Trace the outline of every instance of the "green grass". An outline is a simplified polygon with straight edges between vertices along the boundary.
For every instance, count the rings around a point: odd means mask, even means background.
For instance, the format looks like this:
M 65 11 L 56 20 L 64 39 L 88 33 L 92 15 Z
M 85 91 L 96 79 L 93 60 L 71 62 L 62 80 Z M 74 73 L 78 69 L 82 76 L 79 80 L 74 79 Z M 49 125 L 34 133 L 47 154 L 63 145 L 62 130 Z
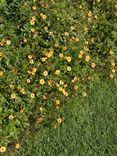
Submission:
M 30 134 L 26 134 L 26 138 L 23 139 L 23 144 L 19 156 L 115 156 L 117 152 L 116 144 L 117 142 L 116 138 L 117 136 L 117 131 L 116 115 L 117 111 L 116 107 L 117 101 L 117 82 L 116 80 L 112 82 L 108 81 L 93 85 L 90 86 L 89 93 L 88 97 L 81 99 L 81 97 L 74 98 L 74 101 L 70 101 L 64 105 L 68 105 L 64 110 L 65 116 L 65 120 L 63 124 L 55 129 L 52 129 L 48 127 L 41 127 L 37 132 Z

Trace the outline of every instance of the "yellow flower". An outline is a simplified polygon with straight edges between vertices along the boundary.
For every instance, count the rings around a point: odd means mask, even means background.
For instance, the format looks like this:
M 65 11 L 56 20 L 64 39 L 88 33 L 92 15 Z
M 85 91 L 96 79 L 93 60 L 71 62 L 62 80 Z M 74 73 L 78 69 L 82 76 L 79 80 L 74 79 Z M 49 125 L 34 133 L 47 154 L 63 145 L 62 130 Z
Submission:
M 93 15 L 91 11 L 88 12 L 88 17 L 92 17 L 92 15 Z
M 34 19 L 33 21 L 32 19 L 30 22 L 31 25 L 34 25 L 35 23 Z
M 62 121 L 63 120 L 59 117 L 57 120 L 58 123 L 61 123 Z
M 60 81 L 60 85 L 63 85 L 64 83 L 61 79 Z
M 49 58 L 53 56 L 53 51 L 51 51 L 47 53 L 46 56 Z
M 0 71 L 0 76 L 3 76 L 3 71 Z
M 117 71 L 114 69 L 112 69 L 112 73 L 115 73 Z
M 30 94 L 31 98 L 35 98 L 35 94 L 33 93 Z
M 32 20 L 36 21 L 36 17 L 34 16 L 32 16 Z
M 115 8 L 117 8 L 117 4 L 115 4 Z
M 10 39 L 9 41 L 8 39 L 6 42 L 7 45 L 10 45 L 11 43 Z
M 111 50 L 109 51 L 110 55 L 113 55 L 115 53 Z
M 86 97 L 87 95 L 86 91 L 85 93 L 84 91 L 82 94 L 83 97 Z
M 42 95 L 43 99 L 46 100 L 48 98 L 44 95 Z
M 111 61 L 111 62 L 112 67 L 116 67 L 114 66 L 116 65 L 114 61 Z
M 27 39 L 25 38 L 23 39 L 24 43 L 27 43 Z
M 95 62 L 94 64 L 93 62 L 91 65 L 92 68 L 95 68 L 96 66 Z
M 59 87 L 59 91 L 62 91 L 64 89 L 61 87 Z
M 31 8 L 35 11 L 37 8 L 38 7 L 34 6 Z
M 68 92 L 63 91 L 65 92 L 62 93 L 66 96 L 68 96 Z
M 17 96 L 13 93 L 12 95 L 11 93 L 11 99 L 15 99 L 16 97 Z
M 79 87 L 78 86 L 74 86 L 74 90 L 78 90 Z
M 41 113 L 44 109 L 43 107 L 40 107 L 40 108 Z
M 13 120 L 14 116 L 13 118 L 13 115 L 9 115 L 9 120 Z
M 89 62 L 90 58 L 91 57 L 87 55 L 85 59 L 86 62 Z
M 20 144 L 18 142 L 15 146 L 16 149 L 19 149 L 20 148 Z
M 91 76 L 88 76 L 88 80 L 91 80 Z
M 66 35 L 64 36 L 69 36 L 69 33 L 67 32 L 63 33 Z
M 42 59 L 41 57 L 42 62 L 45 62 L 47 59 L 47 57 L 43 57 Z
M 23 94 L 25 94 L 25 91 L 23 87 L 21 90 L 22 95 Z
M 3 57 L 4 53 L 2 52 L 0 52 L 0 57 Z
M 69 65 L 67 68 L 68 71 L 71 71 L 71 67 Z
M 60 75 L 60 70 L 56 70 L 55 73 L 56 75 Z
M 28 55 L 28 59 L 32 59 L 32 55 Z
M 33 72 L 36 73 L 37 69 L 38 68 L 33 68 Z
M 34 62 L 32 58 L 29 62 L 30 64 L 34 64 Z
M 64 45 L 63 50 L 67 50 L 67 47 L 65 46 Z
M 88 21 L 91 22 L 93 20 L 90 18 L 88 18 Z
M 10 88 L 13 89 L 14 89 L 14 85 L 10 84 Z
M 47 17 L 47 16 L 42 13 L 40 13 L 41 18 L 45 20 Z
M 84 27 L 84 31 L 87 32 L 88 30 L 88 29 L 85 25 Z
M 48 71 L 44 71 L 43 74 L 45 76 L 49 75 L 48 74 Z
M 40 79 L 40 83 L 42 86 L 45 82 L 44 79 Z
M 31 82 L 30 79 L 28 79 L 25 81 L 29 84 Z
M 112 74 L 110 74 L 110 78 L 114 78 L 114 75 Z
M 117 12 L 114 12 L 115 16 L 117 16 Z
M 34 28 L 33 28 L 31 28 L 31 32 L 33 32 L 34 34 L 35 30 Z
M 49 32 L 49 35 L 52 36 L 55 34 L 53 32 Z
M 63 53 L 60 53 L 59 56 L 61 58 L 63 58 Z
M 80 54 L 83 55 L 84 53 L 84 51 L 82 50 L 80 50 Z
M 60 101 L 58 100 L 56 100 L 56 105 L 59 105 L 60 103 Z
M 71 62 L 71 57 L 69 56 L 64 58 L 69 62 Z
M 48 80 L 48 85 L 52 85 L 53 81 L 54 80 Z
M 2 153 L 6 152 L 6 148 L 7 147 L 3 146 L 1 147 L 0 148 L 0 152 Z
M 81 58 L 84 56 L 82 54 L 78 54 L 78 58 L 82 59 Z

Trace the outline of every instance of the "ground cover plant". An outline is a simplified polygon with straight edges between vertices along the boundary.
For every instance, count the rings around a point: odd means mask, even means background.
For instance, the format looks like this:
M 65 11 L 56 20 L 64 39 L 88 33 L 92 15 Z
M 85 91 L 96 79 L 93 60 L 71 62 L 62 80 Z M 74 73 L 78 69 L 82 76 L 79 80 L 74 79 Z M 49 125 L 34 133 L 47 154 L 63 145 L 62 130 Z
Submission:
M 116 0 L 112 1 L 107 0 L 102 1 L 96 0 L 98 1 L 71 1 L 67 0 L 59 1 L 50 0 L 40 1 L 30 1 L 26 0 L 16 1 L 15 0 L 9 1 L 2 1 L 0 3 L 0 121 L 1 125 L 0 136 L 1 142 L 0 149 L 1 153 L 6 153 L 11 147 L 19 150 L 20 146 L 20 136 L 26 131 L 31 131 L 38 128 L 40 125 L 55 128 L 65 121 L 64 110 L 65 105 L 68 100 L 77 96 L 85 97 L 88 96 L 88 90 L 91 83 L 96 83 L 104 78 L 113 79 L 116 77 L 117 45 L 117 5 Z

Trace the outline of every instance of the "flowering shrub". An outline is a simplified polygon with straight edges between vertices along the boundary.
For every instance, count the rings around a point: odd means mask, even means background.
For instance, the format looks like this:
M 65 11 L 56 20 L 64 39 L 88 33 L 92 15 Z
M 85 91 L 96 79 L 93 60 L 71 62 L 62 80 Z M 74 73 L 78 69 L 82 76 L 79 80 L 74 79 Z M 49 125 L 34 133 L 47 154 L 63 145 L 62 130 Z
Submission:
M 1 144 L 0 152 L 5 152 L 12 143 L 16 149 L 20 148 L 19 135 L 32 126 L 36 127 L 41 124 L 53 126 L 55 129 L 58 124 L 64 121 L 63 107 L 65 107 L 65 101 L 69 99 L 75 92 L 80 95 L 87 96 L 87 88 L 90 81 L 96 82 L 103 74 L 103 77 L 109 76 L 111 78 L 115 77 L 116 68 L 117 30 L 116 22 L 117 17 L 117 5 L 115 1 L 111 2 L 108 0 L 102 2 L 98 0 L 93 2 L 93 3 L 83 0 L 79 2 L 73 1 L 56 1 L 52 0 L 36 1 L 21 0 L 21 1 L 5 2 L 0 4 L 1 8 L 0 27 L 0 85 L 0 118 L 1 128 L 0 132 Z

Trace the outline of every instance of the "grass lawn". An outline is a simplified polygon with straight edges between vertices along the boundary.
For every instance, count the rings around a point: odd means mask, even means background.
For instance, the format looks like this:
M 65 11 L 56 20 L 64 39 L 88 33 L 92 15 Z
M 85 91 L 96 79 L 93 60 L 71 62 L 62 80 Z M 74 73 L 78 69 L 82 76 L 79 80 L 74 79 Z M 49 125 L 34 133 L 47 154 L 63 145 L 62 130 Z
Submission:
M 39 131 L 34 134 L 30 135 L 27 134 L 27 138 L 24 139 L 24 143 L 22 148 L 19 154 L 21 156 L 74 156 L 115 156 L 117 152 L 116 144 L 117 142 L 116 138 L 117 136 L 117 130 L 116 115 L 117 111 L 116 107 L 117 101 L 117 79 L 113 82 L 108 81 L 99 83 L 94 85 L 90 87 L 89 95 L 85 98 L 81 100 L 81 97 L 77 97 L 74 101 L 70 101 L 68 106 L 64 110 L 65 116 L 65 120 L 63 124 L 55 129 L 50 128 L 46 127 L 45 128 L 41 127 Z M 67 105 L 68 103 L 64 104 Z

